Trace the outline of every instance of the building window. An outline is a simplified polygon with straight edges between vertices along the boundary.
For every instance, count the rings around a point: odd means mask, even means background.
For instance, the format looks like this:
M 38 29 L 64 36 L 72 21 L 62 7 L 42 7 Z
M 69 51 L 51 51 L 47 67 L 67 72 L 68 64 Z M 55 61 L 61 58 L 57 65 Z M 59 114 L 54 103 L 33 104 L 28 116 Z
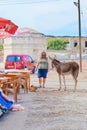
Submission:
M 74 44 L 74 47 L 77 47 L 78 43 L 76 41 Z
M 85 47 L 87 47 L 87 41 L 85 41 Z

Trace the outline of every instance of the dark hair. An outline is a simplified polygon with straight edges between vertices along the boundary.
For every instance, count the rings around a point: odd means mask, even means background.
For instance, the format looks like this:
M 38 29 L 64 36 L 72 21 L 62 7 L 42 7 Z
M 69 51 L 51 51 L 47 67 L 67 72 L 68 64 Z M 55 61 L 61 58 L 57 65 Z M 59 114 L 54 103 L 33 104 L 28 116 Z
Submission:
M 46 53 L 47 52 L 42 52 L 41 55 L 41 59 L 44 55 L 47 59 Z

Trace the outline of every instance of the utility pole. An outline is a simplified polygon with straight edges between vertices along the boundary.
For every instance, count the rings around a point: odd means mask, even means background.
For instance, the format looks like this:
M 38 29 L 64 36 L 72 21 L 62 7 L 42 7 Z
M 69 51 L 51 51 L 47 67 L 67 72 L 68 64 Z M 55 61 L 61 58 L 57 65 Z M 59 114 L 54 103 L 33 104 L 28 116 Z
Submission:
M 78 3 L 74 2 L 75 6 L 79 7 L 78 8 L 78 23 L 79 35 L 79 55 L 80 67 L 80 72 L 82 72 L 82 53 L 81 40 L 81 18 L 80 5 L 80 0 L 78 0 Z
M 80 60 L 80 72 L 82 72 L 82 53 L 81 40 L 81 19 L 80 6 L 80 0 L 78 0 L 78 15 L 79 27 L 79 50 L 80 58 L 79 56 Z

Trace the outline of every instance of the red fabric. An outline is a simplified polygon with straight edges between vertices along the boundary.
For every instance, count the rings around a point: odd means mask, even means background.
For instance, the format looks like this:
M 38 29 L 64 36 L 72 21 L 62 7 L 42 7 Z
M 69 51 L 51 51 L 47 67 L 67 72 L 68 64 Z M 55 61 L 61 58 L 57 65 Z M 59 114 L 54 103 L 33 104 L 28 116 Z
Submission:
M 6 24 L 8 24 L 12 21 L 2 18 L 0 18 L 0 29 L 5 28 Z
M 16 31 L 18 27 L 17 25 L 12 22 L 10 22 L 12 21 L 7 19 L 1 18 L 0 19 L 0 29 L 5 29 L 5 31 L 11 34 L 14 34 Z
M 6 23 L 10 21 L 10 20 L 4 18 L 0 18 L 1 23 L 2 22 L 6 22 Z
M 12 34 L 9 33 L 4 31 L 1 29 L 0 30 L 0 38 L 5 38 L 13 36 L 12 35 Z
M 10 24 L 6 24 L 5 29 L 5 31 L 11 34 L 14 34 L 16 31 L 18 27 L 18 26 L 11 22 Z

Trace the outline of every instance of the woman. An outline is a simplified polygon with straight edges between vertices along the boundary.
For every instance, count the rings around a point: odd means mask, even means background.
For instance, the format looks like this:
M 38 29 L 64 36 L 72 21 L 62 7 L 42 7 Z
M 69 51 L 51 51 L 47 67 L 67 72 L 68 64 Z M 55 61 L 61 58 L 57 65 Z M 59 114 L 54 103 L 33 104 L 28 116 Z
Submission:
M 19 104 L 14 104 L 14 101 L 8 97 L 8 96 L 4 94 L 2 90 L 0 88 L 0 108 L 1 108 L 6 111 L 10 110 L 11 111 L 19 111 L 25 109 Z
M 39 83 L 39 87 L 43 87 L 44 89 L 46 80 L 47 77 L 48 69 L 48 59 L 46 55 L 46 52 L 42 52 L 39 60 L 37 65 L 38 71 L 37 75 L 38 74 Z

